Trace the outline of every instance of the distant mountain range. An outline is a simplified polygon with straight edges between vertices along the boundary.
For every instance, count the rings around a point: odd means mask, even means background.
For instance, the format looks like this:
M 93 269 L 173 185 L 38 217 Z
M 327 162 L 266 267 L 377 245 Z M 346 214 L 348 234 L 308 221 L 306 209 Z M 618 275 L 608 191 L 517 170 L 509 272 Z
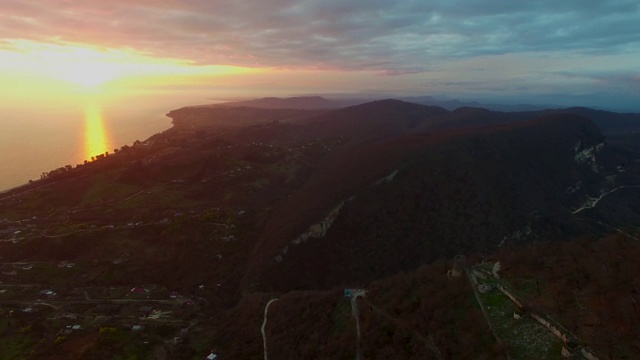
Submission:
M 506 104 L 484 103 L 473 101 L 461 101 L 456 99 L 444 100 L 429 96 L 422 96 L 418 97 L 406 97 L 400 98 L 401 100 L 425 105 L 441 107 L 451 111 L 463 107 L 471 107 L 484 108 L 489 110 L 509 112 L 518 111 L 530 111 L 543 110 L 549 108 L 548 106 L 543 106 L 528 104 Z
M 282 109 L 286 108 L 305 109 L 335 109 L 371 102 L 371 99 L 359 99 L 355 97 L 351 99 L 334 99 L 330 100 L 320 96 L 300 96 L 287 98 L 269 97 L 243 101 L 239 101 L 223 103 L 223 105 L 234 106 L 243 106 L 270 109 Z M 485 104 L 474 101 L 461 101 L 456 99 L 444 100 L 429 96 L 421 96 L 419 97 L 400 97 L 399 100 L 430 106 L 437 106 L 451 111 L 463 107 L 479 107 L 496 111 L 529 111 L 542 110 L 549 107 L 527 104 L 517 104 L 513 105 L 505 104 Z
M 296 288 L 324 288 L 334 286 L 345 280 L 373 279 L 414 268 L 419 264 L 460 252 L 493 251 L 500 243 L 554 237 L 564 238 L 602 229 L 578 220 L 572 212 L 580 208 L 613 224 L 628 223 L 640 209 L 623 200 L 620 205 L 627 209 L 617 217 L 588 208 L 587 202 L 598 194 L 640 181 L 632 145 L 636 139 L 619 140 L 640 131 L 640 114 L 626 114 L 583 108 L 531 110 L 531 106 L 521 106 L 527 111 L 493 111 L 485 108 L 464 106 L 451 111 L 442 107 L 417 104 L 433 100 L 425 97 L 409 102 L 398 100 L 382 100 L 316 113 L 303 120 L 289 121 L 262 134 L 256 129 L 253 135 L 265 141 L 277 139 L 280 145 L 293 142 L 324 141 L 336 142 L 300 188 L 290 193 L 267 220 L 244 281 L 246 286 L 258 284 L 266 290 Z M 225 105 L 238 111 L 251 104 L 307 108 L 311 103 L 327 107 L 339 105 L 323 98 L 269 99 Z M 171 114 L 176 121 L 189 117 L 193 110 L 184 109 Z M 322 241 L 313 241 L 316 229 L 322 229 Z M 617 145 L 610 148 L 604 136 Z M 359 261 L 357 254 L 369 254 Z M 450 107 L 464 103 L 448 102 Z
M 307 97 L 291 97 L 287 98 L 269 97 L 244 101 L 230 102 L 224 103 L 221 105 L 234 106 L 242 106 L 269 109 L 333 109 L 342 107 L 339 102 L 328 100 L 322 97 L 316 96 L 309 96 Z
M 368 276 L 372 279 L 399 271 L 407 271 L 426 261 L 470 251 L 491 251 L 505 240 L 518 242 L 539 238 L 576 236 L 585 231 L 593 231 L 591 224 L 582 223 L 571 213 L 597 194 L 640 180 L 634 157 L 606 145 L 603 134 L 639 128 L 640 118 L 614 114 L 578 108 L 556 111 L 505 113 L 476 108 L 464 108 L 453 111 L 394 100 L 383 100 L 325 113 L 306 121 L 302 129 L 321 139 L 340 139 L 341 144 L 327 156 L 303 186 L 291 194 L 267 223 L 253 261 L 257 268 L 248 274 L 260 274 L 260 283 L 270 289 L 331 287 L 349 278 L 353 282 Z M 311 225 L 329 227 L 325 220 L 338 207 L 340 212 L 322 240 L 313 240 Z M 625 202 L 630 212 L 640 214 L 640 208 Z M 626 215 L 608 223 L 631 221 L 632 217 Z M 281 255 L 282 262 L 274 262 Z M 583 115 L 592 115 L 593 121 Z
M 440 100 L 429 96 L 403 98 L 399 101 L 435 107 L 450 111 L 447 115 L 432 121 L 428 126 L 434 128 L 454 128 L 459 127 L 492 125 L 529 120 L 543 116 L 562 113 L 568 113 L 587 117 L 594 121 L 605 134 L 620 133 L 640 130 L 639 122 L 640 118 L 640 113 L 621 113 L 583 107 L 557 108 L 549 109 L 537 105 L 523 104 L 514 105 L 502 104 L 483 104 L 476 102 L 465 102 L 457 100 Z M 270 97 L 245 101 L 231 102 L 220 104 L 199 106 L 194 108 L 206 108 L 223 106 L 230 107 L 248 107 L 266 109 L 332 110 L 350 107 L 355 107 L 348 112 L 357 111 L 357 105 L 368 103 L 381 105 L 378 100 L 373 102 L 360 99 L 342 100 L 331 100 L 317 96 L 304 96 L 284 98 Z M 355 114 L 351 115 L 338 115 L 355 119 L 360 115 Z

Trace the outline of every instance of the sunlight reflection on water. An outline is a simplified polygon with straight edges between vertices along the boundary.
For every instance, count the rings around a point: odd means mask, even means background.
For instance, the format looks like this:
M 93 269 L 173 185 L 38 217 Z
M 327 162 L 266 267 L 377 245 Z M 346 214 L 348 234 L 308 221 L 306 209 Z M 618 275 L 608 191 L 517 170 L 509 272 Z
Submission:
M 165 116 L 168 111 L 185 106 L 212 102 L 201 95 L 201 91 L 185 93 L 166 92 L 133 94 L 112 98 L 102 96 L 98 93 L 88 93 L 69 102 L 57 101 L 35 98 L 28 103 L 0 103 L 0 156 L 0 191 L 25 183 L 30 179 L 38 179 L 41 173 L 67 165 L 75 166 L 92 157 L 120 147 L 124 145 L 130 145 L 136 140 L 144 140 L 154 134 L 165 130 L 171 127 L 171 119 Z
M 95 101 L 90 101 L 87 105 L 85 111 L 85 130 L 84 134 L 85 142 L 85 158 L 90 159 L 95 156 L 102 154 L 108 151 L 109 137 L 104 125 L 104 122 L 102 116 L 102 110 L 99 104 Z

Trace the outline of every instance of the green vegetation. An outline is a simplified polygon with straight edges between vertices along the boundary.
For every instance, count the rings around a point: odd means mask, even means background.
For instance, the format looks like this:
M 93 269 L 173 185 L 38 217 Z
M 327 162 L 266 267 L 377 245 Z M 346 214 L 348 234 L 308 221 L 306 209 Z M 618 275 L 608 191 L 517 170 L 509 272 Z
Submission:
M 3 334 L 0 338 L 0 358 L 5 359 L 27 359 L 31 351 L 34 341 L 32 335 L 28 334 Z
M 346 300 L 337 302 L 335 307 L 331 315 L 331 320 L 333 325 L 332 329 L 332 333 L 339 336 L 346 331 L 353 331 L 353 318 L 351 314 L 351 306 L 349 300 L 345 299 Z
M 503 281 L 539 308 L 611 358 L 639 358 L 633 345 L 639 336 L 637 300 L 640 248 L 636 242 L 623 239 L 601 243 L 596 241 L 542 243 L 541 239 L 567 240 L 580 233 L 603 233 L 616 226 L 632 234 L 638 222 L 640 195 L 615 193 L 595 207 L 577 216 L 571 211 L 587 197 L 611 187 L 640 181 L 636 157 L 604 149 L 597 155 L 602 164 L 624 164 L 625 173 L 603 166 L 596 174 L 590 165 L 576 163 L 574 143 L 590 146 L 602 143 L 602 136 L 590 121 L 568 117 L 523 124 L 529 114 L 518 114 L 518 124 L 489 127 L 511 116 L 468 109 L 453 113 L 395 101 L 384 101 L 323 114 L 319 111 L 235 109 L 218 107 L 176 110 L 174 128 L 82 166 L 48 173 L 44 178 L 0 198 L 0 252 L 3 311 L 0 315 L 0 358 L 75 358 L 100 359 L 203 358 L 212 348 L 226 358 L 262 359 L 260 332 L 265 302 L 275 297 L 266 332 L 274 357 L 302 359 L 353 359 L 357 335 L 350 301 L 343 296 L 344 286 L 367 289 L 367 294 L 358 300 L 362 358 L 422 359 L 439 353 L 443 359 L 502 359 L 504 344 L 496 344 L 466 279 L 447 279 L 453 256 L 465 253 L 472 264 L 475 251 L 503 262 Z M 492 290 L 481 296 L 496 331 L 516 359 L 557 359 L 560 341 L 530 318 L 512 319 L 514 306 L 502 293 Z M 296 245 L 292 241 L 337 205 L 344 204 L 323 238 L 311 238 Z M 451 124 L 473 125 L 473 129 L 440 130 Z M 490 272 L 494 263 L 487 262 L 479 266 Z M 575 195 L 566 192 L 581 184 Z
M 554 360 L 559 358 L 562 345 L 562 341 L 534 319 L 526 315 L 519 319 L 514 319 L 514 311 L 518 308 L 509 298 L 497 289 L 493 289 L 484 294 L 480 294 L 480 297 L 490 318 L 491 324 L 500 339 L 507 344 L 509 353 L 514 360 L 520 359 L 525 360 L 527 359 Z
M 268 179 L 264 178 L 261 178 L 254 181 L 247 185 L 251 188 L 260 189 L 262 189 L 269 185 L 270 181 Z
M 124 184 L 116 182 L 103 175 L 100 175 L 93 179 L 93 184 L 86 192 L 80 204 L 82 207 L 95 205 L 124 198 L 140 191 L 140 187 L 133 185 Z

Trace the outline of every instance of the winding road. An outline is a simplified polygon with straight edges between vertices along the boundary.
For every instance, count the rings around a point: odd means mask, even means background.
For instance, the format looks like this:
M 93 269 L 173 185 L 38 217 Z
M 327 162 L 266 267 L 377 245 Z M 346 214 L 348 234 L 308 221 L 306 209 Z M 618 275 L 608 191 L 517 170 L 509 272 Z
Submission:
M 266 305 L 264 311 L 264 318 L 261 330 L 263 340 L 264 356 L 264 360 L 268 360 L 267 351 L 267 342 L 265 329 L 267 324 L 268 314 L 268 309 L 270 305 L 274 302 L 278 300 L 279 299 L 271 299 Z
M 362 289 L 352 289 L 351 302 L 352 311 L 352 315 L 356 322 L 356 333 L 357 337 L 356 342 L 356 360 L 360 360 L 361 356 L 360 343 L 361 334 L 359 318 L 359 312 L 357 300 L 358 297 L 366 295 L 366 290 Z
M 591 203 L 580 208 L 574 211 L 573 210 L 573 214 L 576 214 L 586 209 L 593 208 L 597 205 L 600 200 L 606 196 L 621 189 L 626 188 L 640 188 L 640 186 L 632 186 L 626 185 L 628 186 L 621 186 L 613 189 L 603 194 L 596 198 L 590 198 Z

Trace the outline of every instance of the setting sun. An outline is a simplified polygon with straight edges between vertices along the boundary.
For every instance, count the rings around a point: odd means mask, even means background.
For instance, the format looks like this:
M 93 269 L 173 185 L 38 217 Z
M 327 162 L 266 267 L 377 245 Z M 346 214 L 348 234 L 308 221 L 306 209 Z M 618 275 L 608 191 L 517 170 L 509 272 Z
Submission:
M 79 91 L 96 88 L 106 83 L 117 83 L 118 87 L 125 86 L 144 86 L 144 84 L 156 84 L 160 81 L 179 83 L 202 82 L 203 78 L 263 72 L 261 69 L 222 65 L 195 65 L 192 61 L 170 58 L 160 58 L 141 52 L 130 49 L 109 49 L 73 43 L 49 44 L 25 40 L 9 40 L 4 48 L 0 48 L 0 66 L 5 67 L 11 65 L 14 71 L 9 78 L 21 87 L 30 85 L 34 88 L 41 88 L 46 81 L 63 82 L 80 86 Z
M 107 63 L 93 62 L 78 62 L 70 64 L 66 67 L 62 67 L 60 75 L 63 79 L 80 85 L 89 88 L 95 87 L 116 78 L 120 75 L 116 66 Z
M 12 52 L 0 53 L 0 63 L 11 61 L 15 63 L 17 59 L 21 65 L 19 71 L 40 74 L 41 78 L 72 83 L 86 87 L 93 87 L 127 74 L 126 68 L 132 63 L 140 62 L 140 57 L 133 53 L 128 53 L 124 51 L 106 50 L 84 46 L 68 45 L 46 44 L 30 41 L 16 40 L 10 42 Z

